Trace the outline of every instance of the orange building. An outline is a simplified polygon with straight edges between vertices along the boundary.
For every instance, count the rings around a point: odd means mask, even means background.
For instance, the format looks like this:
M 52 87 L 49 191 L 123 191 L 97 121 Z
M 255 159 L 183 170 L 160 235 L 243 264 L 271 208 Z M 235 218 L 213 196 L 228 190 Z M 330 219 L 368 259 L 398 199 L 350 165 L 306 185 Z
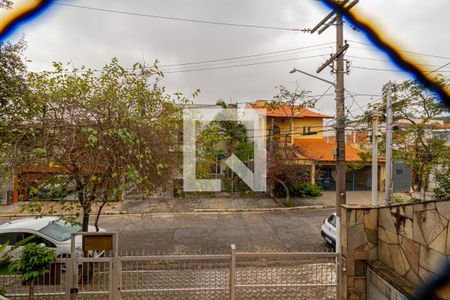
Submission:
M 335 117 L 328 115 L 303 107 L 299 106 L 282 105 L 271 108 L 267 101 L 263 100 L 257 100 L 256 102 L 248 104 L 246 108 L 252 108 L 256 110 L 259 115 L 265 114 L 266 134 L 269 138 L 273 127 L 272 136 L 282 142 L 287 141 L 288 146 L 295 146 L 298 150 L 298 163 L 310 166 L 311 182 L 322 186 L 324 189 L 331 190 L 335 189 L 336 166 L 336 144 L 335 137 L 323 133 L 333 130 L 326 121 Z M 350 134 L 346 137 L 346 161 L 348 168 L 346 175 L 346 184 L 348 190 L 371 190 L 371 160 L 366 149 L 359 147 L 367 142 L 367 133 L 359 133 L 354 135 Z M 383 182 L 384 174 L 384 159 L 379 159 L 379 182 Z M 292 128 L 292 132 L 289 131 L 291 124 L 291 117 L 293 121 Z

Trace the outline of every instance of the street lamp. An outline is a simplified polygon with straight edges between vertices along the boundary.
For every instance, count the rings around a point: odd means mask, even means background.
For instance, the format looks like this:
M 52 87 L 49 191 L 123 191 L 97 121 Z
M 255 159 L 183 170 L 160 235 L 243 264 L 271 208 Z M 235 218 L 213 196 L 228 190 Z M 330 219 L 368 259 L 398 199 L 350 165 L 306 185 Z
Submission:
M 336 87 L 336 83 L 330 81 L 314 75 L 304 71 L 295 68 L 290 71 L 290 74 L 292 74 L 296 72 L 298 72 L 311 77 L 327 83 L 335 87 Z

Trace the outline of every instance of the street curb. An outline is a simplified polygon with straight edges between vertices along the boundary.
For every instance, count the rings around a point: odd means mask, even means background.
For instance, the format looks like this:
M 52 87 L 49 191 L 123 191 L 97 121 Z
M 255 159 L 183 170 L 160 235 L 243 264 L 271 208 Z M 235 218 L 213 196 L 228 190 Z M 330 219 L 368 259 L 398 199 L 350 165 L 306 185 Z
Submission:
M 318 209 L 322 209 L 333 208 L 336 206 L 318 205 L 312 205 L 308 206 L 285 207 L 279 208 L 280 207 L 272 208 L 264 208 L 234 209 L 194 209 L 194 212 L 254 212 L 275 211 L 280 211 L 299 210 Z
M 194 209 L 193 211 L 179 212 L 169 212 L 171 211 L 163 212 L 146 211 L 140 212 L 118 211 L 106 211 L 102 213 L 102 216 L 127 215 L 179 215 L 211 213 L 219 213 L 258 212 L 283 211 L 305 210 L 314 209 L 328 209 L 333 208 L 336 206 L 324 205 L 311 205 L 309 206 L 301 206 L 281 208 L 278 207 L 274 208 L 258 208 L 238 209 L 234 208 L 226 209 Z M 21 213 L 14 212 L 5 214 L 0 213 L 0 218 L 17 217 L 33 217 L 42 216 L 41 214 Z M 73 216 L 74 214 L 63 213 L 61 214 L 55 214 L 55 216 Z

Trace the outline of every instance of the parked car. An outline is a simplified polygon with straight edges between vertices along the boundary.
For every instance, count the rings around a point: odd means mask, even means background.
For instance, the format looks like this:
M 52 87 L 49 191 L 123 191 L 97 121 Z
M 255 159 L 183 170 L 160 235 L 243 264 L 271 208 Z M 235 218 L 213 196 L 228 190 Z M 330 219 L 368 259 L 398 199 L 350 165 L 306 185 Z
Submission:
M 70 257 L 71 249 L 71 234 L 81 230 L 81 225 L 62 219 L 55 217 L 42 217 L 40 218 L 27 218 L 10 221 L 1 225 L 0 226 L 0 245 L 8 241 L 7 250 L 13 246 L 16 243 L 31 236 L 35 236 L 27 242 L 33 242 L 54 250 L 57 257 Z M 78 235 L 75 239 L 75 247 L 78 253 L 81 253 L 82 249 L 82 237 Z M 11 255 L 13 259 L 17 259 L 20 254 L 22 247 L 12 251 Z M 90 232 L 95 232 L 96 230 L 94 226 L 89 225 L 88 230 Z M 102 254 L 98 252 L 90 253 L 90 255 L 96 257 Z M 106 230 L 101 228 L 98 230 L 103 232 Z
M 332 246 L 335 247 L 336 241 L 336 213 L 333 213 L 332 215 L 323 220 L 323 223 L 321 229 L 321 234 L 325 241 Z

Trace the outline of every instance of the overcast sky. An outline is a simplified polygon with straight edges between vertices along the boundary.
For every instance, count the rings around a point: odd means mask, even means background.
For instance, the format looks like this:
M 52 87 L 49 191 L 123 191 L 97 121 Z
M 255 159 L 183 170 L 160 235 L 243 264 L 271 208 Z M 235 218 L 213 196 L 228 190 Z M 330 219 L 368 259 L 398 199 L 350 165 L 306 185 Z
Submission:
M 322 35 L 288 31 L 223 26 L 156 19 L 94 11 L 58 5 L 54 5 L 38 18 L 21 26 L 9 39 L 14 41 L 24 34 L 29 46 L 25 54 L 31 60 L 30 69 L 36 71 L 50 69 L 52 61 L 72 62 L 76 66 L 84 65 L 93 68 L 100 68 L 116 56 L 125 67 L 143 61 L 150 63 L 158 59 L 161 65 L 168 65 L 243 56 L 317 45 L 335 41 L 335 30 L 332 26 Z M 257 99 L 271 99 L 277 93 L 276 86 L 281 85 L 293 89 L 297 86 L 310 91 L 314 95 L 321 95 L 330 87 L 325 83 L 297 73 L 288 73 L 294 67 L 313 73 L 317 68 L 334 50 L 334 43 L 323 46 L 257 57 L 214 63 L 169 67 L 162 68 L 169 71 L 253 64 L 248 66 L 189 72 L 169 72 L 161 83 L 171 92 L 179 91 L 188 95 L 197 89 L 201 90 L 200 96 L 195 99 L 196 103 L 214 103 L 219 99 L 236 102 L 253 101 Z M 294 28 L 311 28 L 329 12 L 318 0 L 163 0 L 81 0 L 60 2 L 86 6 L 156 15 L 234 23 Z M 357 8 L 377 24 L 402 49 L 445 57 L 450 57 L 450 20 L 448 16 L 450 0 L 386 0 L 382 1 L 360 0 Z M 347 55 L 353 66 L 350 73 L 345 79 L 347 89 L 353 93 L 379 95 L 383 84 L 389 80 L 400 81 L 410 77 L 400 72 L 365 70 L 358 67 L 396 70 L 395 64 L 385 61 L 387 57 L 377 49 L 353 42 L 368 43 L 363 34 L 354 31 L 346 24 L 344 35 L 351 45 Z M 358 95 L 346 98 L 347 107 L 354 114 L 369 101 L 377 100 L 377 96 Z M 331 87 L 317 105 L 317 110 L 334 114 L 334 91 Z M 413 55 L 431 70 L 448 63 L 449 59 Z M 319 75 L 329 80 L 334 80 L 328 68 Z M 302 59 L 268 63 L 263 62 L 294 59 Z M 448 76 L 449 66 L 442 74 Z

